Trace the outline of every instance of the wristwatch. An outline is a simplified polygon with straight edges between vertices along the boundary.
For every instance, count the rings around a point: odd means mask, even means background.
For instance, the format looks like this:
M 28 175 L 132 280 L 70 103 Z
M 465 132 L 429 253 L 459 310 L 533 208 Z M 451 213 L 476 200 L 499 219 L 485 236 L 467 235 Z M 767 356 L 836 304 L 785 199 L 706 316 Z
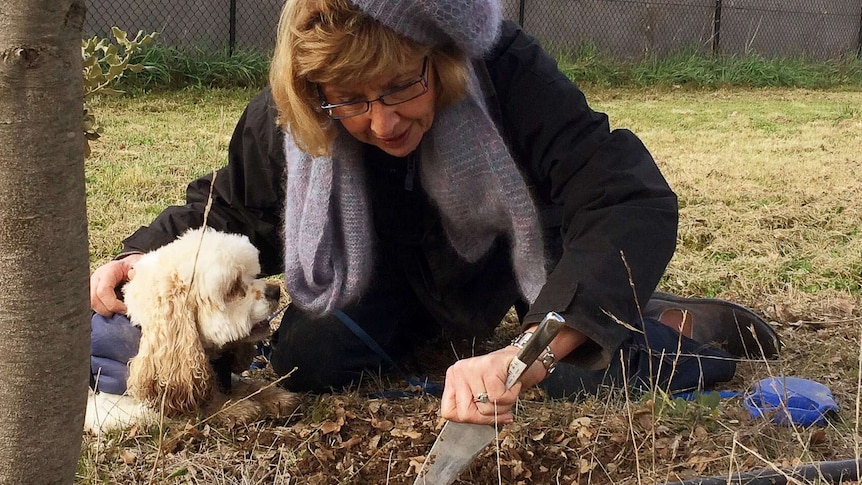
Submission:
M 545 368 L 546 372 L 546 375 L 550 375 L 556 369 L 557 363 L 555 354 L 551 350 L 550 346 L 546 346 L 545 350 L 541 353 L 537 359 Z M 526 331 L 522 333 L 510 342 L 510 345 L 522 349 L 527 342 L 532 338 L 533 332 Z
M 556 357 L 549 346 L 547 346 L 544 352 L 537 359 L 542 363 L 546 370 L 547 376 L 553 373 L 557 366 L 557 362 Z

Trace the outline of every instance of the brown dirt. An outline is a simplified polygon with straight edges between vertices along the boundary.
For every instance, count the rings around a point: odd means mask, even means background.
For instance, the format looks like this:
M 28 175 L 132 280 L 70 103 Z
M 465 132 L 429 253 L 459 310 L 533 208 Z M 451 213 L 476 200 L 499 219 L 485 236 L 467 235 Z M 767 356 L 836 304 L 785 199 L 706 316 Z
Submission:
M 786 324 L 779 327 L 787 348 L 779 361 L 742 363 L 736 378 L 723 388 L 743 392 L 751 383 L 769 375 L 793 375 L 795 369 L 822 366 L 821 381 L 831 387 L 843 410 L 826 426 L 803 429 L 782 427 L 749 418 L 738 397 L 717 404 L 673 401 L 660 393 L 626 397 L 624 391 L 610 391 L 580 403 L 546 401 L 540 390 L 527 391 L 517 411 L 516 424 L 501 428 L 495 443 L 482 452 L 456 483 L 542 484 L 547 483 L 658 483 L 770 467 L 787 467 L 810 461 L 854 458 L 853 415 L 858 389 L 847 376 L 857 364 L 860 316 L 850 314 L 839 320 Z M 78 483 L 264 483 L 351 484 L 412 483 L 443 423 L 437 415 L 439 401 L 434 397 L 416 394 L 405 398 L 381 398 L 368 395 L 381 389 L 412 391 L 398 376 L 375 376 L 356 389 L 330 395 L 306 396 L 296 416 L 286 422 L 262 423 L 246 428 L 221 429 L 174 422 L 165 425 L 160 441 L 158 429 L 132 429 L 120 436 L 85 439 L 83 456 L 91 457 L 89 469 L 81 472 Z M 432 349 L 434 355 L 479 352 L 509 338 L 514 328 L 505 324 L 491 342 L 455 342 L 452 347 Z M 813 342 L 842 342 L 847 352 L 813 356 L 807 351 Z M 440 381 L 444 365 L 430 368 L 432 378 Z

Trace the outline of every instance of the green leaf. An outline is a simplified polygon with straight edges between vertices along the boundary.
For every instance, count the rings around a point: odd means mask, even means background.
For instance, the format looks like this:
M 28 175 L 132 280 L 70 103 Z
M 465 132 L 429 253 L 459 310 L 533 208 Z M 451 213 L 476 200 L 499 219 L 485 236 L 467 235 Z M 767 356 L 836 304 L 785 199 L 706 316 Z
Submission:
M 116 52 L 105 56 L 104 60 L 108 65 L 112 66 L 117 65 L 122 63 L 121 59 L 117 56 Z
M 119 78 L 125 70 L 127 63 L 123 62 L 123 63 L 112 65 L 109 70 L 106 76 L 112 80 Z
M 97 43 L 94 37 L 93 39 L 86 40 L 86 41 L 82 40 L 82 49 L 84 54 L 91 55 L 94 53 Z
M 83 56 L 82 62 L 82 66 L 85 68 L 91 68 L 96 66 L 98 62 L 97 58 L 96 57 L 87 55 L 88 56 Z
M 126 91 L 112 89 L 114 88 L 109 88 L 105 87 L 107 88 L 103 88 L 98 92 L 101 94 L 111 96 L 122 94 Z
M 128 42 L 127 40 L 127 36 L 126 32 L 119 28 L 115 26 L 113 27 L 112 28 L 112 34 L 117 40 L 118 41 L 122 43 Z
M 129 64 L 130 56 L 142 46 L 149 44 L 155 37 L 156 33 L 144 35 L 142 30 L 138 32 L 133 40 L 129 40 L 126 32 L 115 26 L 111 30 L 113 36 L 121 47 L 124 55 L 120 56 L 121 49 L 107 38 L 100 38 L 96 36 L 81 41 L 82 69 L 83 88 L 85 101 L 98 94 L 109 96 L 122 94 L 124 92 L 110 87 L 114 82 L 122 77 L 126 70 L 134 72 L 139 72 L 148 67 L 141 64 Z M 85 139 L 85 150 L 88 157 L 90 152 L 88 141 L 98 139 L 102 130 L 90 108 L 85 106 L 82 126 Z M 183 468 L 174 472 L 176 476 L 187 473 L 187 469 Z
M 96 88 L 101 84 L 102 84 L 101 80 L 101 76 L 88 76 L 83 79 L 83 84 L 85 89 L 92 90 Z
M 708 392 L 702 392 L 697 394 L 696 401 L 700 404 L 712 410 L 717 409 L 721 401 L 721 397 L 719 393 L 714 391 L 710 391 Z

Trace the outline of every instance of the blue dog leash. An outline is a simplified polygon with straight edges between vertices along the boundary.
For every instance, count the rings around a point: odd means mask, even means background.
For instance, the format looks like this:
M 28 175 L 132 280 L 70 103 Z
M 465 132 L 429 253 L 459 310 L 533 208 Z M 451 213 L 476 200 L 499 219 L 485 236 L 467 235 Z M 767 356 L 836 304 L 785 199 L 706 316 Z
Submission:
M 434 395 L 438 397 L 442 395 L 443 387 L 431 381 L 425 377 L 414 377 L 405 373 L 372 337 L 365 332 L 352 318 L 340 310 L 336 310 L 333 314 L 350 330 L 385 362 L 402 375 L 406 382 L 412 386 L 421 389 L 422 393 Z M 416 394 L 402 391 L 383 391 L 375 394 L 381 397 L 406 397 Z
M 413 377 L 404 372 L 373 338 L 369 335 L 350 317 L 342 311 L 338 310 L 332 313 L 383 361 L 397 371 L 405 380 L 410 385 L 421 390 L 422 393 L 441 396 L 444 388 L 424 377 Z M 394 398 L 411 396 L 417 394 L 404 391 L 383 391 L 374 394 L 380 397 Z M 270 359 L 271 347 L 258 342 L 257 349 L 257 354 L 263 356 L 267 361 Z M 287 309 L 286 305 L 266 318 L 270 323 Z M 255 361 L 251 365 L 252 370 L 263 368 L 266 364 Z
M 262 342 L 258 342 L 256 345 L 256 356 L 261 356 L 266 360 L 262 362 L 256 359 L 251 363 L 250 368 L 252 370 L 257 370 L 265 368 L 267 363 L 271 357 L 271 346 L 268 341 L 266 343 Z M 285 305 L 270 315 L 265 319 L 270 326 L 273 320 L 279 316 L 287 310 L 288 306 Z

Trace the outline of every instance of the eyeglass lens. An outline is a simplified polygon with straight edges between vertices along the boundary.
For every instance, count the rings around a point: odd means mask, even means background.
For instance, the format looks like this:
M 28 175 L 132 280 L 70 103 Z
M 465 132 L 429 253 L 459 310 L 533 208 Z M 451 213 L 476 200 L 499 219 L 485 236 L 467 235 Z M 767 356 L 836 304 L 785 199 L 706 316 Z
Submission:
M 352 102 L 341 104 L 330 104 L 323 100 L 321 107 L 326 110 L 331 118 L 336 119 L 341 119 L 365 113 L 370 109 L 370 104 L 376 101 L 380 101 L 383 105 L 392 106 L 408 102 L 426 93 L 427 89 L 426 71 L 428 61 L 427 56 L 423 62 L 423 68 L 419 79 L 385 93 L 376 99 Z

